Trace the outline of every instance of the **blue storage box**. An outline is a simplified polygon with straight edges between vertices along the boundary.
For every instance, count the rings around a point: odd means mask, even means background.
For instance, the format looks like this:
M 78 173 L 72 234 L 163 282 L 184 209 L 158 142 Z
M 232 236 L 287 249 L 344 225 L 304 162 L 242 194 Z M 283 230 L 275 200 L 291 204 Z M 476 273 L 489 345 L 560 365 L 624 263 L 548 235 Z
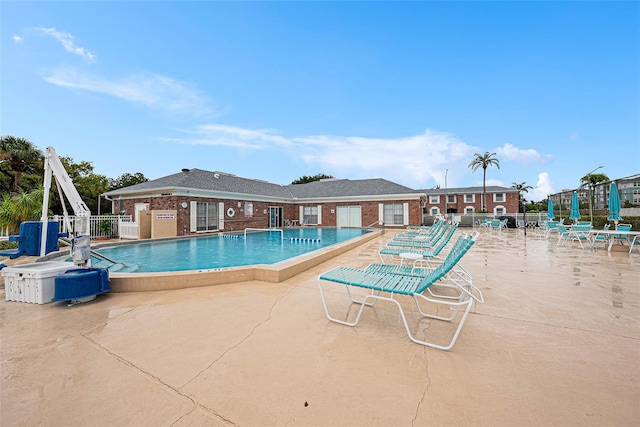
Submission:
M 111 289 L 109 283 L 108 270 L 99 268 L 79 268 L 69 270 L 55 278 L 55 294 L 52 301 L 64 301 L 90 297 L 107 292 Z

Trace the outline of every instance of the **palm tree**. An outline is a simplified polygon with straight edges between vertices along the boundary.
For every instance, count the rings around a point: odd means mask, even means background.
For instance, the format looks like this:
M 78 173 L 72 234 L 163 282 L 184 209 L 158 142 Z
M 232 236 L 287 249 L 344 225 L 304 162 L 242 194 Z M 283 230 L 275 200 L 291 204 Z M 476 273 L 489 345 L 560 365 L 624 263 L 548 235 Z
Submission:
M 533 189 L 533 187 L 529 185 L 526 184 L 526 182 L 519 183 L 513 182 L 511 188 L 517 189 L 519 192 L 519 202 L 523 203 L 522 202 L 523 198 L 523 194 L 521 193 L 527 193 L 529 189 Z
M 477 153 L 474 154 L 475 158 L 472 160 L 468 166 L 475 172 L 481 166 L 483 170 L 483 188 L 482 211 L 486 213 L 486 171 L 487 167 L 491 166 L 495 166 L 499 169 L 500 167 L 499 160 L 494 157 L 496 153 L 485 152 L 484 155 Z
M 21 189 L 16 195 L 12 195 L 5 194 L 0 201 L 0 228 L 8 230 L 10 234 L 17 233 L 19 229 L 20 224 L 25 221 L 36 221 L 40 219 L 42 210 L 42 200 L 44 192 L 41 187 L 28 193 Z
M 594 204 L 594 194 L 593 189 L 600 183 L 606 182 L 610 181 L 609 177 L 605 174 L 600 173 L 596 174 L 588 174 L 581 178 L 581 187 L 588 189 L 590 215 L 592 216 L 592 211 Z

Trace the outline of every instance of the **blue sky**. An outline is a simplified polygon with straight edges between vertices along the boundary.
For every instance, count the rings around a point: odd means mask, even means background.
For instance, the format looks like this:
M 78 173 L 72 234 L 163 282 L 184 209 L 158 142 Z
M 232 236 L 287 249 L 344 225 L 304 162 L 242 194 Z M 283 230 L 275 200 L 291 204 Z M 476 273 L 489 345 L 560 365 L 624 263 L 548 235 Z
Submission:
M 56 2 L 4 1 L 0 3 L 1 23 L 0 134 L 27 138 L 41 149 L 52 145 L 59 155 L 92 162 L 96 173 L 110 177 L 139 172 L 152 179 L 178 172 L 183 168 L 201 168 L 285 185 L 304 175 L 327 174 L 347 179 L 384 178 L 417 189 L 482 185 L 482 172 L 469 169 L 474 153 L 495 152 L 501 167 L 487 170 L 487 184 L 510 187 L 514 181 L 533 186 L 526 199 L 542 200 L 550 193 L 578 186 L 580 178 L 599 166 L 612 179 L 640 173 L 640 2 L 321 2 L 172 2 L 168 1 Z

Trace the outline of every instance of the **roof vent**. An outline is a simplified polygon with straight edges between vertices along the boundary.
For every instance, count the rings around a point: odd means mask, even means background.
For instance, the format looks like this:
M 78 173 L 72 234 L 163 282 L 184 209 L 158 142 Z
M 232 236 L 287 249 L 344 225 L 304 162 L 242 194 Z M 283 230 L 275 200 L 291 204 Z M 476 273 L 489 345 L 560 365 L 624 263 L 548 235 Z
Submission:
M 190 171 L 190 169 L 188 168 L 183 168 L 181 171 L 184 173 L 186 173 Z

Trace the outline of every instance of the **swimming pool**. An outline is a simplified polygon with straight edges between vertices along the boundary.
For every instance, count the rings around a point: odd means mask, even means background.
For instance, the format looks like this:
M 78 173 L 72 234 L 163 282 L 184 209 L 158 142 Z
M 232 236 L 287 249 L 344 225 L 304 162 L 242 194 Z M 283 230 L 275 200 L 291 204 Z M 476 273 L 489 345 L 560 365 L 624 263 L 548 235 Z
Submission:
M 100 248 L 99 253 L 110 259 L 119 262 L 115 266 L 110 262 L 96 258 L 92 258 L 92 266 L 106 268 L 114 272 L 157 272 L 213 269 L 260 264 L 273 264 L 363 235 L 368 231 L 361 229 L 335 228 L 308 228 L 273 230 L 249 230 L 244 234 L 231 234 L 141 243 Z
M 109 276 L 111 292 L 143 292 L 177 290 L 188 288 L 218 285 L 225 285 L 254 280 L 275 283 L 282 282 L 304 272 L 309 269 L 381 236 L 385 233 L 384 228 L 370 229 L 366 232 L 360 229 L 336 229 L 345 231 L 350 230 L 356 236 L 338 231 L 335 233 L 345 240 L 330 245 L 331 228 L 318 229 L 306 227 L 289 231 L 283 235 L 290 239 L 302 236 L 313 239 L 311 230 L 321 234 L 319 242 L 282 241 L 281 236 L 273 235 L 269 239 L 275 239 L 274 247 L 267 250 L 265 245 L 259 246 L 257 264 L 245 265 L 250 258 L 241 259 L 247 247 L 251 247 L 251 240 L 259 234 L 248 236 L 248 245 L 240 239 L 229 239 L 219 236 L 182 238 L 157 240 L 149 242 L 122 242 L 115 246 L 111 243 L 92 244 L 92 248 L 100 253 L 114 255 L 110 249 L 123 248 L 132 249 L 131 255 L 138 252 L 138 247 L 152 245 L 145 254 L 149 258 L 159 258 L 159 254 L 164 252 L 175 262 L 185 254 L 193 253 L 192 240 L 209 239 L 202 243 L 210 249 L 217 245 L 217 250 L 235 254 L 231 267 L 217 266 L 212 262 L 206 263 L 206 267 L 194 270 L 170 270 L 151 272 L 125 272 L 126 269 L 110 268 Z M 292 249 L 304 252 L 297 255 L 291 252 L 281 261 L 276 261 L 272 264 L 265 264 L 267 252 L 283 251 L 287 245 Z M 41 260 L 69 260 L 69 250 L 62 253 L 51 253 Z M 133 265 L 134 258 L 126 258 L 123 263 Z M 175 245 L 180 241 L 184 241 L 185 247 Z M 205 252 L 201 252 L 201 257 L 206 260 Z M 96 266 L 97 260 L 92 260 L 92 265 Z M 244 245 L 243 251 L 238 248 Z

